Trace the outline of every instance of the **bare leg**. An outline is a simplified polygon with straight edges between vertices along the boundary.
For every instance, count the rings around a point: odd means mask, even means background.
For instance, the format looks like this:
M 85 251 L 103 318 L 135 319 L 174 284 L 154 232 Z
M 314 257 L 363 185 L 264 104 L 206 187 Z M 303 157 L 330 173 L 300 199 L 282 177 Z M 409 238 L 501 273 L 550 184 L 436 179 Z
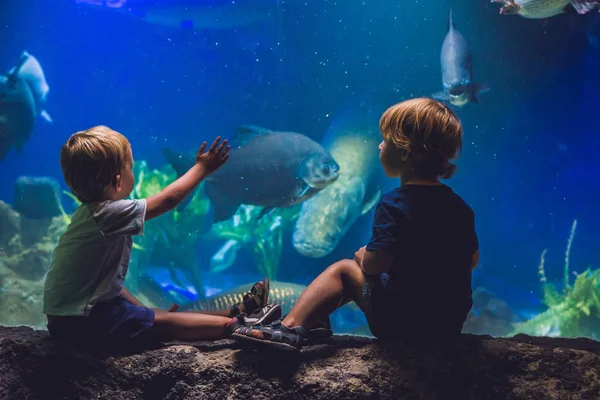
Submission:
M 186 312 L 197 314 L 209 315 L 214 316 L 228 317 L 229 319 L 229 315 L 230 311 L 228 309 L 226 310 L 221 310 L 201 311 L 188 311 Z
M 211 340 L 227 338 L 225 326 L 232 318 L 220 316 L 203 314 L 195 312 L 173 312 L 157 309 L 153 309 L 155 313 L 155 322 L 150 331 L 160 339 L 165 340 L 187 340 L 191 341 L 196 340 Z
M 200 314 L 211 315 L 213 315 L 227 317 L 229 317 L 230 310 L 229 312 L 228 308 L 227 310 L 219 310 L 203 311 L 199 311 L 191 310 L 185 312 Z M 174 304 L 166 311 L 171 312 L 175 312 L 178 310 L 180 306 L 178 304 Z M 154 309 L 155 311 L 161 309 Z
M 362 288 L 365 282 L 365 276 L 359 265 L 353 260 L 346 259 L 335 263 L 330 266 L 315 279 L 302 294 L 288 315 L 281 323 L 290 329 L 298 325 L 308 330 L 318 321 L 326 317 L 338 308 L 352 299 L 364 312 L 364 305 L 362 299 Z

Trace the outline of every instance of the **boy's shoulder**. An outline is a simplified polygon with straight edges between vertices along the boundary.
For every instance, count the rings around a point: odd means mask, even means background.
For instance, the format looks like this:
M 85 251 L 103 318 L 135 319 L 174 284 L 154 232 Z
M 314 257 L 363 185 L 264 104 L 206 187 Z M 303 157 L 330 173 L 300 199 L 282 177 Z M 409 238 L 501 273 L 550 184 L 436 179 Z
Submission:
M 144 209 L 146 204 L 146 199 L 124 199 L 120 200 L 105 200 L 86 204 L 91 213 L 95 216 L 128 213 L 132 211 L 140 208 Z
M 389 207 L 393 207 L 399 209 L 406 209 L 411 207 L 415 202 L 429 204 L 433 205 L 442 203 L 449 208 L 457 209 L 462 209 L 472 214 L 472 209 L 464 199 L 449 186 L 443 184 L 434 186 L 406 185 L 397 187 L 383 194 L 380 199 L 379 204 L 383 204 Z

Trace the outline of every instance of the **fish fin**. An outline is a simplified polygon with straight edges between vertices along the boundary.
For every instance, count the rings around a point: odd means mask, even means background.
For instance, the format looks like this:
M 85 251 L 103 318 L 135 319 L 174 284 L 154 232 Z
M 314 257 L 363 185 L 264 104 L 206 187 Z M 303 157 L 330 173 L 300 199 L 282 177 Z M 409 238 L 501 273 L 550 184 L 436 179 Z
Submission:
M 438 100 L 447 101 L 449 100 L 448 94 L 444 91 L 439 91 L 432 94 L 432 97 Z
M 489 91 L 490 87 L 486 84 L 474 84 L 473 83 L 471 91 L 472 89 L 471 97 L 470 101 L 474 103 L 479 103 L 479 95 L 483 94 Z
M 454 11 L 450 10 L 448 16 L 448 30 L 456 28 L 453 20 L 453 12 Z
M 213 210 L 213 223 L 224 221 L 230 219 L 236 212 L 241 204 L 226 203 L 220 202 L 218 205 L 212 204 Z
M 250 125 L 241 125 L 236 127 L 236 131 L 235 142 L 237 146 L 241 146 L 253 139 L 259 136 L 273 132 L 266 128 Z
M 296 197 L 301 197 L 307 194 L 311 188 L 311 186 L 307 184 L 305 184 L 301 189 L 297 195 Z
M 570 4 L 565 7 L 564 12 L 571 13 L 566 9 L 570 8 L 575 11 L 576 14 L 585 14 L 590 11 L 597 8 L 600 4 L 600 2 L 596 0 L 571 0 Z
M 189 155 L 166 148 L 163 148 L 162 151 L 163 155 L 168 163 L 172 166 L 176 173 L 178 177 L 183 175 L 193 166 L 195 162 L 194 157 Z
M 53 122 L 52 118 L 46 110 L 42 110 L 40 114 L 40 115 L 47 123 L 52 124 Z
M 227 220 L 234 216 L 240 205 L 240 203 L 231 201 L 231 200 L 221 194 L 217 185 L 209 181 L 205 186 L 206 195 L 210 200 L 210 207 L 209 212 L 212 217 L 212 224 Z
M 478 83 L 473 85 L 474 86 L 474 90 L 477 95 L 480 95 L 486 93 L 490 91 L 490 86 L 486 84 L 482 84 Z
M 369 212 L 379 201 L 382 192 L 380 188 L 378 188 L 375 192 L 372 198 L 367 201 L 363 203 L 363 206 L 361 212 L 361 216 Z
M 259 135 L 267 133 L 273 132 L 272 130 L 265 128 L 252 125 L 240 125 L 236 127 L 236 132 L 238 135 L 241 134 L 246 134 Z
M 26 63 L 30 56 L 25 50 L 21 55 L 18 63 L 10 70 L 9 71 L 7 75 L 8 77 L 14 79 L 19 74 L 20 70 L 24 65 Z
M 321 189 L 316 188 L 312 187 L 305 182 L 302 182 L 302 184 L 299 189 L 298 193 L 296 195 L 292 200 L 292 204 L 296 204 L 306 198 L 312 197 L 315 194 L 321 190 Z
M 257 216 L 257 220 L 259 220 L 264 217 L 272 214 L 276 209 L 276 207 L 264 207 L 260 212 L 258 218 Z

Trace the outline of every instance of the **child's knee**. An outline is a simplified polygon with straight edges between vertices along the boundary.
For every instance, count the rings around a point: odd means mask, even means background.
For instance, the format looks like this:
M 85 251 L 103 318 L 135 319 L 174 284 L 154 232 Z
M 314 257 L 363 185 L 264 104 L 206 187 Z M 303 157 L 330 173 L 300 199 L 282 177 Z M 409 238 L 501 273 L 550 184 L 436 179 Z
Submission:
M 332 266 L 336 275 L 340 276 L 341 280 L 345 284 L 351 283 L 353 287 L 357 282 L 363 280 L 363 273 L 360 267 L 354 260 L 349 259 L 345 259 L 338 262 Z
M 350 259 L 342 259 L 328 267 L 328 271 L 335 274 L 340 276 L 344 275 L 353 271 L 357 268 L 361 269 L 356 262 Z

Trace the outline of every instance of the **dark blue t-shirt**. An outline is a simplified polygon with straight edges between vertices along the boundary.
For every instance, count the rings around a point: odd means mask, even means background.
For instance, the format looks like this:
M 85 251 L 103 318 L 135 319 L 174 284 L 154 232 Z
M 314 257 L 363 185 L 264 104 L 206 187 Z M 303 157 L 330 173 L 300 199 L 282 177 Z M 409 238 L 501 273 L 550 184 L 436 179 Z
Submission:
M 446 185 L 404 185 L 382 196 L 375 210 L 371 239 L 366 250 L 386 252 L 396 257 L 389 269 L 390 285 L 385 297 L 385 303 L 372 307 L 385 307 L 412 325 L 409 329 L 416 326 L 425 331 L 460 330 L 472 305 L 471 276 L 472 256 L 478 248 L 478 240 L 475 230 L 474 213 L 461 197 Z

